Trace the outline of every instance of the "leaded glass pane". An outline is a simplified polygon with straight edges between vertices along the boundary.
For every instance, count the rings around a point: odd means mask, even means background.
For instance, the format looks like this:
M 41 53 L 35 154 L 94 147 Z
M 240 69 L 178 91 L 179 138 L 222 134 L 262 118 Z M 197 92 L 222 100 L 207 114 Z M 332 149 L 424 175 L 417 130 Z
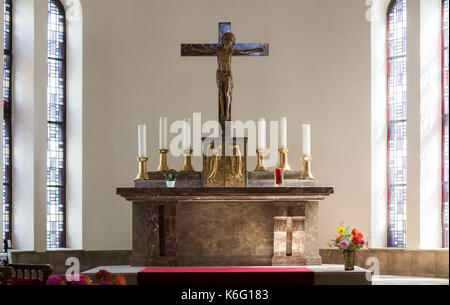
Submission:
M 65 55 L 64 53 L 65 45 L 65 18 L 63 12 L 61 12 L 62 6 L 52 3 L 52 0 L 49 1 L 48 24 L 48 57 L 51 58 L 63 59 Z
M 12 203 L 11 199 L 12 189 L 12 168 L 11 159 L 12 155 L 11 138 L 11 121 L 12 113 L 11 84 L 12 56 L 11 52 L 12 46 L 12 13 L 11 0 L 4 0 L 4 63 L 3 86 L 3 152 L 3 170 L 2 168 L 3 198 L 2 203 L 3 217 L 2 221 L 3 233 L 2 240 L 11 240 L 12 227 L 11 223 L 12 215 Z
M 11 50 L 11 41 L 12 43 L 11 36 L 11 25 L 12 27 L 11 18 L 12 13 L 11 4 L 11 0 L 5 0 L 4 3 L 4 50 Z
M 388 84 L 388 234 L 387 238 L 389 247 L 406 247 L 407 219 L 407 56 L 407 17 L 406 0 L 396 0 L 391 3 L 388 13 Z
M 47 105 L 48 135 L 47 140 L 47 248 L 58 248 L 65 247 L 65 144 L 65 64 L 65 20 L 63 7 L 58 0 L 49 0 L 48 5 L 48 72 Z

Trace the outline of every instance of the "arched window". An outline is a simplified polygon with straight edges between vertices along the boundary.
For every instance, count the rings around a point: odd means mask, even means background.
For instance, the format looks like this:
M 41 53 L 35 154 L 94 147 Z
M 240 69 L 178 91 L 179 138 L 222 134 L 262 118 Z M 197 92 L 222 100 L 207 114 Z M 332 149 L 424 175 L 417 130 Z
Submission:
M 65 221 L 66 157 L 66 60 L 65 11 L 63 6 L 59 0 L 49 0 L 48 5 L 48 77 L 47 100 L 48 137 L 47 144 L 47 248 L 62 248 L 66 246 L 65 239 Z
M 407 7 L 406 0 L 393 0 L 388 7 L 387 16 L 387 91 L 388 110 L 387 117 L 388 122 L 387 149 L 387 158 L 388 162 L 387 177 L 387 200 L 388 207 L 387 210 L 387 243 L 388 247 L 406 247 L 407 221 Z
M 3 171 L 3 202 L 2 206 L 3 212 L 3 218 L 2 222 L 3 228 L 3 241 L 11 241 L 12 231 L 12 161 L 12 149 L 11 145 L 12 141 L 11 125 L 12 111 L 11 80 L 12 62 L 12 4 L 11 0 L 4 0 L 4 64 L 3 87 L 3 107 L 3 162 L 4 166 Z
M 442 194 L 443 199 L 442 212 L 443 238 L 443 248 L 449 248 L 449 37 L 448 39 L 449 31 L 449 0 L 443 0 L 442 7 L 443 12 L 442 25 L 442 79 L 443 101 L 442 115 L 443 137 L 442 143 L 443 151 L 443 157 Z

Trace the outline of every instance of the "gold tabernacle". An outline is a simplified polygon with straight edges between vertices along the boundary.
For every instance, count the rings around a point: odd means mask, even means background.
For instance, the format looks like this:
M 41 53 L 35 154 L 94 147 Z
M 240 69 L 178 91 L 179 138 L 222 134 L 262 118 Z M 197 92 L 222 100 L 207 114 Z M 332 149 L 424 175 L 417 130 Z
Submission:
M 246 162 L 247 150 L 247 138 L 203 138 L 203 185 L 206 187 L 230 187 L 247 186 L 247 169 Z

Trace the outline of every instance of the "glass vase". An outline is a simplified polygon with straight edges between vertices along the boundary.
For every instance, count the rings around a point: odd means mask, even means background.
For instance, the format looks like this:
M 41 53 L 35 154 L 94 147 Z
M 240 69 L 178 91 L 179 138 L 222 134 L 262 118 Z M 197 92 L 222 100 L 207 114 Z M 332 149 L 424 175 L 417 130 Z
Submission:
M 345 270 L 354 270 L 355 260 L 355 252 L 357 251 L 345 251 L 344 254 L 344 262 Z

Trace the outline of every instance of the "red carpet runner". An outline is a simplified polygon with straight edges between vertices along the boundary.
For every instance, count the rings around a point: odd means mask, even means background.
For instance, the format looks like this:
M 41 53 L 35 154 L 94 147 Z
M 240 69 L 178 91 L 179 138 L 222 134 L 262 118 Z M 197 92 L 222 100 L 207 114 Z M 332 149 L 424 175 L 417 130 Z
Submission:
M 314 272 L 304 267 L 153 267 L 144 269 L 138 273 L 138 285 L 171 286 L 252 286 L 299 285 L 314 285 Z

